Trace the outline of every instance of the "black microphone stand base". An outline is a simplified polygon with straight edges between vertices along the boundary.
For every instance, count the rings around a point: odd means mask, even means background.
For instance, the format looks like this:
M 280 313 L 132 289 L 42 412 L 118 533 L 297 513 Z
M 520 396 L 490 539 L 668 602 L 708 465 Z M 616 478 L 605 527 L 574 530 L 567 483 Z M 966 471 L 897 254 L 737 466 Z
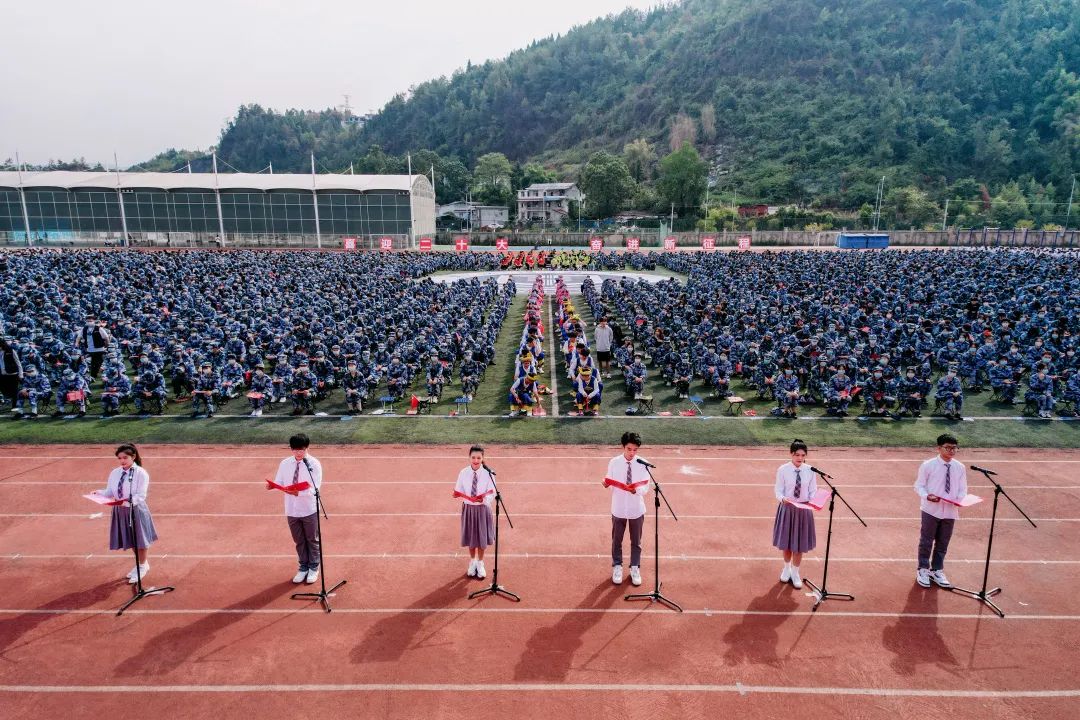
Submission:
M 151 595 L 168 593 L 176 589 L 171 586 L 158 587 L 149 589 L 144 589 L 140 578 L 134 596 L 123 604 L 119 609 L 116 614 L 118 616 L 122 615 L 127 608 L 144 597 Z
M 803 581 L 805 585 L 810 587 L 815 597 L 815 602 L 811 611 L 816 611 L 819 605 L 823 602 L 830 599 L 834 599 L 846 601 L 854 601 L 855 597 L 853 595 L 845 593 L 836 593 L 828 591 L 823 586 L 819 587 L 812 581 L 807 579 Z
M 625 601 L 649 600 L 651 602 L 658 602 L 675 611 L 682 613 L 684 608 L 665 596 L 660 591 L 660 586 L 663 584 L 658 582 L 654 590 L 650 593 L 636 594 L 629 594 L 624 596 Z
M 291 599 L 316 599 L 320 601 L 328 614 L 332 610 L 328 602 L 328 598 L 333 595 L 335 591 L 347 582 L 347 580 L 342 580 L 328 590 L 323 586 L 322 590 L 318 592 L 295 593 L 291 595 Z
M 520 602 L 521 598 L 517 595 L 509 591 L 502 586 L 493 582 L 490 586 L 473 592 L 467 596 L 469 600 L 486 595 L 501 596 L 515 602 Z
M 977 591 L 955 587 L 951 587 L 948 591 L 967 596 L 982 602 L 1001 618 L 1005 618 L 1005 614 L 991 599 L 1002 592 L 1002 587 L 995 588 L 988 591 L 984 590 Z

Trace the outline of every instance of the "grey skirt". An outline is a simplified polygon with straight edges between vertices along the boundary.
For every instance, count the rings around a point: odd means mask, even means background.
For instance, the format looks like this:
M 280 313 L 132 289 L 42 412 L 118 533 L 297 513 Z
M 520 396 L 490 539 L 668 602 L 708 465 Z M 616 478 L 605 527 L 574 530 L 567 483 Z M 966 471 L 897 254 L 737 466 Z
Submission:
M 812 510 L 796 507 L 782 502 L 777 509 L 774 525 L 773 536 L 773 544 L 777 549 L 798 553 L 803 553 L 813 550 L 816 546 L 815 518 Z
M 494 523 L 493 514 L 489 506 L 485 504 L 479 505 L 472 505 L 463 503 L 461 518 L 461 546 L 469 548 L 485 548 L 494 543 Z
M 135 539 L 132 535 L 132 529 L 129 523 L 132 508 L 120 505 L 112 508 L 112 515 L 110 531 L 110 550 L 127 550 L 135 547 Z M 137 534 L 138 543 L 137 548 L 142 549 L 149 547 L 158 537 L 149 509 L 144 505 L 135 506 L 134 527 Z

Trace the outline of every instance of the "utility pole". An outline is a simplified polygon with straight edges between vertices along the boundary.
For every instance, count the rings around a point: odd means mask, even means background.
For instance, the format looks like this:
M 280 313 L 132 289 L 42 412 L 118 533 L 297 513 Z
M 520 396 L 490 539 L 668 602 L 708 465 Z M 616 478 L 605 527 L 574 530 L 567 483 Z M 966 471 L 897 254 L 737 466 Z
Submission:
M 942 225 L 942 232 L 946 231 L 948 213 L 949 201 L 948 197 L 946 200 Z
M 874 225 L 873 230 L 877 231 L 879 227 L 880 214 L 883 192 L 883 188 L 885 180 L 885 176 L 882 176 L 879 182 L 874 219 Z
M 1067 232 L 1071 216 L 1071 212 L 1076 184 L 1075 174 L 1072 179 L 1072 183 L 1069 197 L 1066 217 L 1064 227 L 1065 232 Z

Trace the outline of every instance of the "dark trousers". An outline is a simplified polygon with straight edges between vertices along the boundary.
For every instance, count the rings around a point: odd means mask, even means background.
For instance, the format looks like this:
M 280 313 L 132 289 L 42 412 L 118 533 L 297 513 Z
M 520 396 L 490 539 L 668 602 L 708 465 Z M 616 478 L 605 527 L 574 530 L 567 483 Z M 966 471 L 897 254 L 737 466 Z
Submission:
M 299 571 L 318 570 L 321 558 L 321 551 L 320 540 L 317 530 L 317 512 L 305 517 L 288 517 L 288 523 L 295 544 L 298 557 Z
M 612 516 L 612 566 L 621 566 L 623 561 L 622 542 L 628 524 L 630 529 L 631 551 L 631 560 L 630 565 L 640 567 L 641 553 L 641 539 L 645 516 L 634 519 L 625 519 Z
M 921 529 L 918 550 L 918 569 L 928 568 L 934 570 L 942 570 L 949 543 L 954 529 L 955 519 L 939 519 L 925 512 L 921 512 Z
M 17 374 L 5 374 L 0 376 L 0 394 L 14 405 L 16 397 L 19 383 L 19 378 Z
M 89 352 L 90 365 L 89 370 L 90 375 L 95 381 L 98 377 L 103 363 L 105 353 L 103 349 L 102 351 Z

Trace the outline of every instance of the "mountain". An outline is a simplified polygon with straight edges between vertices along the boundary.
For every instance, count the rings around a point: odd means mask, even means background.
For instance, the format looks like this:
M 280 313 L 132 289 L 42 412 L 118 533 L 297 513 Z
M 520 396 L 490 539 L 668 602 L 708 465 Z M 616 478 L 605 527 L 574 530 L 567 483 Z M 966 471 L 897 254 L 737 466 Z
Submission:
M 1045 185 L 1061 203 L 1080 164 L 1080 5 L 1076 0 L 684 0 L 646 12 L 628 11 L 594 21 L 510 54 L 421 84 L 397 96 L 363 125 L 349 125 L 337 111 L 279 113 L 247 105 L 222 133 L 218 152 L 234 165 L 256 170 L 271 161 L 283 170 L 305 170 L 309 150 L 335 172 L 373 150 L 393 156 L 425 149 L 472 164 L 482 154 L 499 151 L 520 164 L 533 159 L 570 176 L 597 149 L 621 152 L 626 144 L 642 137 L 664 154 L 688 139 L 710 163 L 717 188 L 737 188 L 739 196 L 767 202 L 813 201 L 826 206 L 854 208 L 874 199 L 878 179 L 885 174 L 891 186 L 911 184 L 939 197 L 959 179 L 997 190 L 1010 181 Z

